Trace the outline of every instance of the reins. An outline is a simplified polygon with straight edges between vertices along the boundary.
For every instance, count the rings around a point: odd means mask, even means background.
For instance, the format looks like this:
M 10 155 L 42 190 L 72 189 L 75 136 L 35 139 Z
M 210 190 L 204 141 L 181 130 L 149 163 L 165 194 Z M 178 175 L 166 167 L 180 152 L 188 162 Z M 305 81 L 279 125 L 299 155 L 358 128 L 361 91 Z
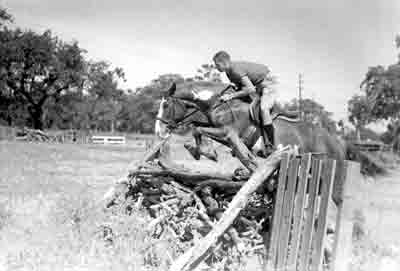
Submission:
M 184 120 L 186 120 L 191 116 L 198 112 L 201 112 L 200 107 L 197 105 L 193 103 L 174 97 L 171 98 L 188 104 L 189 104 L 195 108 L 194 110 L 187 114 L 186 114 L 182 117 L 176 121 L 170 120 L 166 120 L 162 118 L 158 117 L 155 119 L 159 120 L 169 126 L 169 128 L 176 129 L 180 126 L 190 123 L 192 121 L 187 122 Z M 172 114 L 174 117 L 175 113 L 175 107 L 173 107 L 173 111 Z
M 189 104 L 191 106 L 195 108 L 195 109 L 181 118 L 176 121 L 170 120 L 166 120 L 162 118 L 158 117 L 155 118 L 168 126 L 173 129 L 177 129 L 180 126 L 191 123 L 191 121 L 184 121 L 186 120 L 191 116 L 198 112 L 201 112 L 205 114 L 198 105 L 194 103 L 181 98 L 173 97 L 170 98 L 181 102 L 185 104 Z M 233 86 L 229 85 L 219 93 L 215 98 L 219 98 L 227 91 Z M 211 111 L 226 103 L 227 102 L 221 102 L 214 105 L 211 109 Z M 175 113 L 175 107 L 173 107 L 173 111 L 172 114 L 174 117 Z

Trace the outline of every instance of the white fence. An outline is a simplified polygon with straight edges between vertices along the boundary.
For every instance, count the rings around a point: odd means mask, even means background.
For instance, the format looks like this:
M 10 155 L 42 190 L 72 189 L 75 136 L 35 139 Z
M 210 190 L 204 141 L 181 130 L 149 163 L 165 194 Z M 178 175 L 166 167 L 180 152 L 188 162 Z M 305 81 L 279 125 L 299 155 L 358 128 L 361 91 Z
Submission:
M 125 136 L 92 136 L 91 138 L 91 142 L 95 144 L 126 144 L 126 140 Z

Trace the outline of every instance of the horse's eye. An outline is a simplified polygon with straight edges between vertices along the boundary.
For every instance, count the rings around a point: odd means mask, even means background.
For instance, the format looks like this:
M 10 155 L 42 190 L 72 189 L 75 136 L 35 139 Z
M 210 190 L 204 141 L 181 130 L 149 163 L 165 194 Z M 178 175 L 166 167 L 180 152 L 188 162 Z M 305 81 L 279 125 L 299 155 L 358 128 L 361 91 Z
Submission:
M 162 105 L 165 110 L 168 106 L 168 104 L 167 103 L 163 103 L 163 105 Z

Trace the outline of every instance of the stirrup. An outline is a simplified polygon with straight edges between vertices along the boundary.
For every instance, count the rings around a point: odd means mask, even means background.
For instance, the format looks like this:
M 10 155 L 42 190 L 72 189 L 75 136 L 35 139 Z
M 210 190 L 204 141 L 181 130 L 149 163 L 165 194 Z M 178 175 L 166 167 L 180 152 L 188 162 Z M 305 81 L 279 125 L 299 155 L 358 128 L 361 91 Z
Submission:
M 271 154 L 276 151 L 275 145 L 274 147 L 271 143 L 270 143 L 266 145 L 265 148 L 265 152 L 267 155 L 267 156 Z
M 276 151 L 276 149 L 273 145 L 269 144 L 265 146 L 264 147 L 264 148 L 260 150 L 255 154 L 258 156 L 264 158 L 266 158 L 274 152 Z

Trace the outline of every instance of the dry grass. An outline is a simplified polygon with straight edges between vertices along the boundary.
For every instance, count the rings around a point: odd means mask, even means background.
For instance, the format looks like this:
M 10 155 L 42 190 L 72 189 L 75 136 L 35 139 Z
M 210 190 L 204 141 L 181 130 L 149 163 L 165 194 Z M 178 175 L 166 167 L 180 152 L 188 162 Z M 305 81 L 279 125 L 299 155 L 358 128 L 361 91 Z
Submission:
M 168 263 L 184 248 L 178 247 L 167 236 L 159 242 L 148 236 L 146 230 L 149 220 L 141 210 L 133 210 L 133 215 L 124 214 L 122 211 L 106 212 L 96 206 L 96 202 L 115 180 L 125 175 L 130 163 L 142 157 L 144 151 L 127 146 L 122 147 L 82 145 L 58 145 L 0 141 L 0 270 L 165 270 Z M 357 184 L 355 188 L 359 211 L 356 218 L 359 233 L 355 241 L 353 270 L 379 270 L 386 261 L 397 261 L 400 257 L 400 230 L 398 222 L 400 217 L 400 173 L 394 177 L 387 176 L 378 180 L 369 179 Z M 221 147 L 221 160 L 225 162 L 217 165 L 220 170 L 227 170 L 239 164 Z M 178 161 L 191 159 L 188 154 L 181 149 L 172 147 L 173 155 Z M 216 163 L 203 161 L 202 166 L 216 168 Z M 252 260 L 246 270 L 255 270 L 257 264 Z M 200 165 L 193 161 L 193 167 Z
M 0 270 L 165 270 L 168 264 L 182 248 L 175 247 L 173 242 L 166 237 L 162 240 L 153 240 L 145 231 L 150 219 L 139 210 L 134 210 L 134 215 L 129 215 L 122 212 L 105 212 L 96 206 L 96 202 L 117 179 L 127 174 L 129 164 L 141 158 L 144 153 L 144 149 L 136 149 L 129 146 L 106 146 L 14 142 L 0 141 Z M 172 155 L 179 159 L 191 159 L 185 151 L 174 148 Z M 203 166 L 216 167 L 212 162 L 205 162 Z
M 391 271 L 400 270 L 400 230 L 399 226 L 400 214 L 400 172 L 397 170 L 392 170 L 384 176 L 373 178 L 369 177 L 354 183 L 352 189 L 355 200 L 355 207 L 353 233 L 353 248 L 352 271 L 365 271 L 374 270 Z M 388 157 L 388 155 L 383 156 Z
M 0 169 L 1 173 L 0 192 L 0 219 L 1 223 L 0 248 L 0 265 L 7 270 L 123 270 L 138 270 L 137 265 L 142 263 L 142 252 L 138 249 L 143 246 L 143 224 L 147 223 L 137 217 L 107 214 L 95 206 L 95 202 L 118 177 L 125 175 L 128 164 L 135 158 L 136 150 L 120 147 L 35 144 L 12 142 L 0 142 Z M 103 224 L 117 224 L 124 229 L 122 233 L 125 238 L 117 237 L 111 247 L 103 238 Z

